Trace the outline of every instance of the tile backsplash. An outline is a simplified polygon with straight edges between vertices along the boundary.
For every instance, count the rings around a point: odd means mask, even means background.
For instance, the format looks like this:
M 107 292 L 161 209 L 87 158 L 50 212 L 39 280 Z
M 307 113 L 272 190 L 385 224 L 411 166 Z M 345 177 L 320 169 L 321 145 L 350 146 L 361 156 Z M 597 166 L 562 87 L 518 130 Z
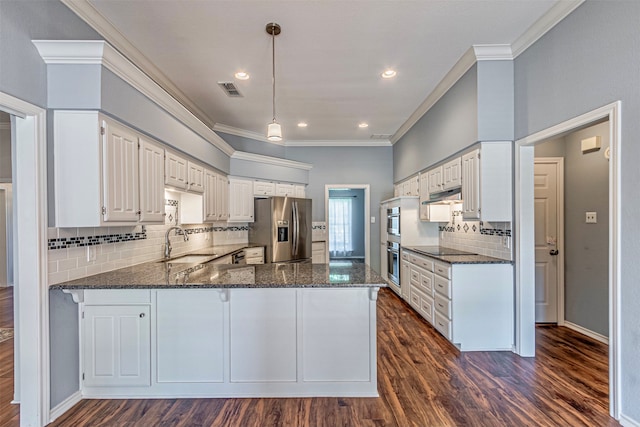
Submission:
M 162 259 L 164 255 L 164 243 L 166 231 L 175 224 L 176 203 L 168 200 L 166 204 L 166 217 L 164 225 L 133 226 L 125 227 L 69 228 L 48 228 L 48 272 L 49 284 L 54 284 L 133 265 Z M 185 243 L 183 237 L 172 231 L 169 236 L 173 248 L 172 257 L 216 245 L 243 243 L 248 242 L 248 225 L 244 223 L 230 225 L 224 222 L 209 224 L 189 224 L 183 226 L 190 239 Z M 95 252 L 95 260 L 88 261 L 87 248 Z
M 461 205 L 453 205 L 452 210 L 452 217 L 450 223 L 439 225 L 440 237 L 440 245 L 446 247 L 498 258 L 508 260 L 512 260 L 512 249 L 511 222 L 499 222 L 491 223 L 479 221 L 463 221 L 462 216 Z

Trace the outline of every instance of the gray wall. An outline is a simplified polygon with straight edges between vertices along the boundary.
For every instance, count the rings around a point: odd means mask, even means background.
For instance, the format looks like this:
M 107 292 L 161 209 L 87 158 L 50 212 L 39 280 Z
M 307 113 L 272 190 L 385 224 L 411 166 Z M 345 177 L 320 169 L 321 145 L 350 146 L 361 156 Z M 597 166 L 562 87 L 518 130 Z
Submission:
M 621 166 L 621 232 L 620 253 L 621 277 L 620 313 L 622 327 L 621 334 L 621 382 L 622 395 L 621 408 L 624 416 L 640 421 L 640 326 L 640 312 L 637 307 L 640 296 L 640 243 L 640 228 L 637 221 L 640 208 L 637 185 L 640 180 L 638 161 L 640 157 L 640 144 L 636 143 L 640 138 L 640 88 L 637 77 L 640 66 L 640 33 L 637 29 L 640 21 L 640 1 L 588 1 L 583 4 L 515 60 L 515 124 L 516 138 L 524 137 L 620 99 L 622 105 Z
M 603 156 L 604 150 L 609 146 L 608 129 L 609 123 L 605 122 L 544 143 L 535 147 L 535 157 L 564 157 L 564 162 L 565 262 L 565 319 L 573 323 L 605 336 L 609 336 L 608 303 L 608 232 L 609 208 L 608 173 L 609 163 Z M 597 135 L 601 136 L 602 148 L 596 152 L 582 154 L 580 140 Z M 596 211 L 598 216 L 598 224 L 585 224 L 585 215 L 586 211 Z
M 330 190 L 330 199 L 335 198 L 343 198 L 347 197 L 352 198 L 352 216 L 351 220 L 352 224 L 352 240 L 354 249 L 352 255 L 354 257 L 365 257 L 364 234 L 365 230 L 364 213 L 364 189 L 350 189 L 349 191 L 339 190 L 341 191 Z
M 54 408 L 79 389 L 79 336 L 78 313 L 78 305 L 72 301 L 71 295 L 63 293 L 61 290 L 49 291 L 49 300 L 50 310 L 49 315 L 51 378 L 51 392 L 50 396 L 51 408 Z
M 398 182 L 432 165 L 478 141 L 478 132 L 477 66 L 473 66 L 401 139 L 393 145 L 393 181 Z
M 81 40 L 102 39 L 99 35 L 65 6 L 57 0 L 49 0 L 41 1 L 1 0 L 0 8 L 0 90 L 11 95 L 42 107 L 46 107 L 47 95 L 46 67 L 31 40 L 47 39 L 54 40 L 64 40 L 68 39 Z
M 285 158 L 285 146 L 266 142 L 244 137 L 229 134 L 221 132 L 215 132 L 221 137 L 237 151 L 247 152 L 257 154 L 274 157 Z M 266 123 L 265 125 L 265 133 L 266 131 Z
M 370 228 L 370 264 L 376 271 L 380 271 L 380 246 L 379 205 L 381 201 L 393 196 L 392 157 L 392 147 L 287 147 L 286 154 L 288 159 L 310 163 L 314 166 L 309 172 L 309 183 L 306 196 L 313 199 L 313 221 L 325 221 L 325 184 L 370 184 L 370 215 L 376 217 L 376 224 L 367 224 Z

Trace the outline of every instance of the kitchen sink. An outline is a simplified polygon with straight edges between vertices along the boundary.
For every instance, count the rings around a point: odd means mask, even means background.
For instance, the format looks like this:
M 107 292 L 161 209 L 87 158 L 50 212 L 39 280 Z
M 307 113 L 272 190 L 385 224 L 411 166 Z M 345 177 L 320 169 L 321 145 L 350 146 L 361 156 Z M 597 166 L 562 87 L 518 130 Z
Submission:
M 215 254 L 205 255 L 200 255 L 194 254 L 196 255 L 187 255 L 168 260 L 165 260 L 161 262 L 176 263 L 203 263 L 211 260 L 217 256 Z

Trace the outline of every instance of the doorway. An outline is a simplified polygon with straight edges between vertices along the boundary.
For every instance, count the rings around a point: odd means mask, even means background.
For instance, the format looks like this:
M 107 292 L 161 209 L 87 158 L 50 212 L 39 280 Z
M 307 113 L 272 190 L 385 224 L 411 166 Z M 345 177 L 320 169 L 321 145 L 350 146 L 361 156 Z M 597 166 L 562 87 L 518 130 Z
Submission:
M 325 216 L 327 224 L 327 234 L 326 257 L 329 261 L 345 260 L 369 263 L 370 251 L 370 231 L 368 219 L 370 215 L 369 196 L 369 185 L 354 184 L 350 185 L 335 184 L 325 186 Z
M 532 357 L 535 353 L 535 245 L 534 168 L 535 146 L 552 138 L 563 137 L 576 131 L 601 122 L 607 122 L 606 130 L 610 145 L 607 172 L 608 180 L 607 215 L 606 227 L 608 235 L 607 278 L 608 309 L 609 361 L 609 403 L 611 416 L 619 419 L 620 373 L 620 316 L 618 311 L 620 294 L 620 265 L 619 261 L 620 245 L 620 158 L 619 154 L 621 139 L 620 109 L 621 103 L 618 101 L 516 141 L 515 160 L 515 211 L 516 305 L 516 341 L 515 352 L 523 356 Z M 586 222 L 585 212 L 582 212 L 584 222 Z

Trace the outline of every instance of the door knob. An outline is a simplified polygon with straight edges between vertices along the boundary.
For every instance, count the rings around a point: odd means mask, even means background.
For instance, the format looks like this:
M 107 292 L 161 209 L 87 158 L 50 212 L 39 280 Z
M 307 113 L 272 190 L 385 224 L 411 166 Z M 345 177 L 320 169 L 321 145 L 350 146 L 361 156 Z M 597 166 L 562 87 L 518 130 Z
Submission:
M 557 249 L 553 249 L 549 251 L 549 254 L 553 256 L 554 256 L 558 255 L 559 251 Z

